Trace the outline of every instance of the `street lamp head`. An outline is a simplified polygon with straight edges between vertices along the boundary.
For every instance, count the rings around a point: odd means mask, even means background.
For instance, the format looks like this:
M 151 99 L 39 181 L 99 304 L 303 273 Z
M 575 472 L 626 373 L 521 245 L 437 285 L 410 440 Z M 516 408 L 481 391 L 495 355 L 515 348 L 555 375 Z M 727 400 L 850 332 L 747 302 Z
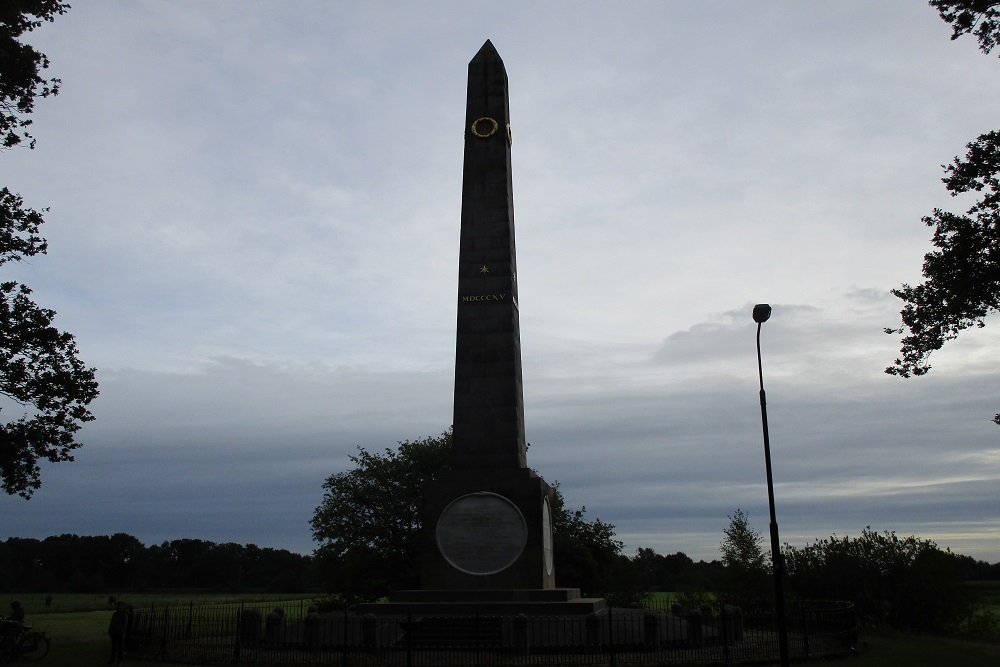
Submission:
M 756 323 L 760 324 L 767 321 L 771 314 L 771 307 L 767 304 L 756 304 L 753 309 L 753 318 Z

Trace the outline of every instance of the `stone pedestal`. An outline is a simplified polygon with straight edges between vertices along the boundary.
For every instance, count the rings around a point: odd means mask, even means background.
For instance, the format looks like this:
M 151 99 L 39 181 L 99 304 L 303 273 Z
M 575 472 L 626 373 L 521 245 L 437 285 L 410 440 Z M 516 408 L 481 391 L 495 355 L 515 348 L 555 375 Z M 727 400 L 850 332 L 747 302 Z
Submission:
M 551 504 L 554 498 L 552 488 L 528 468 L 503 470 L 467 470 L 455 471 L 425 487 L 424 524 L 424 542 L 421 585 L 426 590 L 552 589 L 555 585 L 552 549 Z

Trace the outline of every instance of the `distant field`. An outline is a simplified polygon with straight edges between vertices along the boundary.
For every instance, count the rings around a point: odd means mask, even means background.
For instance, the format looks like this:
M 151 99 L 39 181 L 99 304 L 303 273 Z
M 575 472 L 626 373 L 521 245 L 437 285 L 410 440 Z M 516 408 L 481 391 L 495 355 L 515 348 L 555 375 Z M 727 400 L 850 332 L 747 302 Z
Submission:
M 983 609 L 988 610 L 1000 618 L 1000 581 L 984 581 L 971 584 L 978 596 L 978 606 Z
M 318 595 L 312 594 L 252 594 L 206 593 L 118 594 L 106 593 L 102 594 L 53 594 L 50 607 L 45 605 L 46 594 L 8 594 L 3 596 L 3 611 L 9 610 L 9 601 L 16 599 L 25 607 L 27 624 L 37 630 L 45 631 L 51 640 L 51 651 L 41 664 L 51 667 L 95 667 L 106 664 L 110 647 L 106 632 L 115 605 L 109 602 L 111 595 L 137 608 L 146 608 L 151 605 L 162 606 L 212 605 L 217 604 L 260 603 L 264 605 L 290 607 L 306 603 Z M 174 663 L 155 663 L 163 667 L 167 667 Z

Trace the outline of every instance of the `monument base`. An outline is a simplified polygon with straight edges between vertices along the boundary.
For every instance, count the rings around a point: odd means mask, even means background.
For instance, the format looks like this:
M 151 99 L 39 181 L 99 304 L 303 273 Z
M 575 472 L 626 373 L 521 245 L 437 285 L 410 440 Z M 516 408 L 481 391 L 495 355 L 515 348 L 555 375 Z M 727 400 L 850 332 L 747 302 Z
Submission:
M 421 555 L 421 586 L 426 592 L 447 591 L 485 591 L 554 589 L 555 581 L 552 548 L 552 525 L 551 508 L 554 496 L 552 488 L 528 468 L 503 469 L 455 470 L 446 473 L 424 486 L 424 549 Z
M 599 612 L 607 607 L 603 598 L 582 598 L 579 589 L 569 588 L 542 589 L 464 590 L 418 590 L 398 591 L 391 594 L 387 602 L 358 605 L 357 610 L 358 614 L 437 616 L 469 616 L 477 614 L 507 616 L 522 614 L 529 616 L 554 615 L 579 615 Z

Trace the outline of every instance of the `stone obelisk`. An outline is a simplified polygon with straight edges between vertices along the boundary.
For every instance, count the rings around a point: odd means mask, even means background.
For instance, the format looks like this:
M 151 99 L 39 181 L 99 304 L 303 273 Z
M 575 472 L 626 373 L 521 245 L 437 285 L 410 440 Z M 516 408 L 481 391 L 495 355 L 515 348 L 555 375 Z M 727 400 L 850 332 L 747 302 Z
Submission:
M 508 83 L 505 67 L 492 43 L 487 41 L 469 64 L 465 134 L 458 291 L 453 433 L 453 471 L 425 488 L 425 546 L 422 556 L 422 586 L 424 590 L 470 591 L 554 588 L 551 517 L 552 489 L 526 465 L 526 455 L 514 233 Z

